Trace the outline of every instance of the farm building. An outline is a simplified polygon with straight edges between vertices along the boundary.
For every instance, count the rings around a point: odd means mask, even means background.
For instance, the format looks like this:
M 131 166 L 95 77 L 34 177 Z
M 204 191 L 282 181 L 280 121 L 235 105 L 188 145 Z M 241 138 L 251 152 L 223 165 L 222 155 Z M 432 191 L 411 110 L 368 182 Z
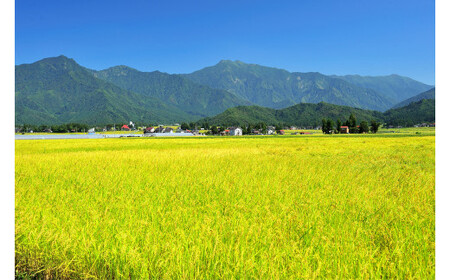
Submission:
M 284 130 L 280 130 L 279 134 L 281 135 L 285 135 L 285 131 Z
M 347 133 L 348 135 L 349 131 L 349 127 L 347 126 L 341 126 L 340 129 L 340 133 Z
M 251 132 L 251 134 L 259 135 L 262 134 L 260 130 L 254 129 L 252 129 Z
M 164 129 L 164 127 L 162 126 L 157 127 L 155 130 L 154 128 L 154 133 L 163 133 Z
M 239 127 L 231 127 L 229 130 L 229 135 L 234 136 L 242 136 L 242 129 Z
M 123 125 L 121 128 L 121 130 L 126 131 L 130 131 L 130 129 L 127 125 Z
M 166 127 L 163 131 L 163 133 L 174 133 L 174 132 L 173 128 L 169 127 Z
M 156 130 L 155 129 L 154 127 L 148 127 L 144 129 L 144 134 L 147 133 L 152 133 Z

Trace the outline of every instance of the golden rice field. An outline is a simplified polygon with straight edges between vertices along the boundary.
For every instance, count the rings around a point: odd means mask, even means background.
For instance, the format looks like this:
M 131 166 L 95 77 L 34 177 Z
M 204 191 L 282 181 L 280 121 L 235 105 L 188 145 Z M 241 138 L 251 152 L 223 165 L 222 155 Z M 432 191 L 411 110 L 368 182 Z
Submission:
M 435 257 L 435 137 L 431 135 L 403 135 L 244 137 L 213 137 L 79 140 L 16 140 L 15 185 L 15 220 L 16 276 L 23 279 L 29 277 L 52 279 L 334 279 L 434 279 Z

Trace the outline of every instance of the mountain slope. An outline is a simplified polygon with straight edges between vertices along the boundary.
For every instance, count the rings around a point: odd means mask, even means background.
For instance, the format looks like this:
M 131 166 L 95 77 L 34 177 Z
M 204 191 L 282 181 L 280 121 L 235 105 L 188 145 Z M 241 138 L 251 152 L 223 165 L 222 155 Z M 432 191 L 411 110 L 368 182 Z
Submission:
M 415 124 L 426 122 L 435 122 L 435 99 L 423 99 L 417 102 L 413 102 L 403 107 L 389 110 L 384 113 L 384 117 L 387 124 L 397 126 L 397 125 L 406 126 L 411 126 Z
M 274 109 L 256 106 L 242 106 L 231 108 L 216 116 L 202 119 L 197 122 L 200 124 L 206 122 L 211 125 L 228 125 L 240 126 L 250 124 L 254 124 L 262 122 L 273 125 L 278 124 L 302 126 L 320 126 L 322 118 L 329 118 L 335 121 L 338 119 L 346 120 L 352 112 L 359 122 L 364 120 L 369 121 L 373 119 L 384 122 L 388 125 L 400 126 L 410 126 L 425 122 L 435 122 L 435 99 L 424 99 L 417 102 L 413 102 L 404 107 L 389 110 L 384 113 L 368 110 L 359 109 L 350 107 L 324 103 L 323 102 L 316 104 L 302 103 L 283 109 Z
M 358 86 L 374 90 L 382 94 L 387 98 L 391 100 L 395 103 L 397 103 L 401 101 L 414 96 L 420 93 L 429 90 L 434 86 L 427 85 L 409 78 L 393 74 L 388 76 L 364 76 L 356 75 L 334 76 L 336 75 L 330 76 L 341 79 Z
M 435 99 L 435 88 L 433 88 L 425 92 L 423 92 L 406 100 L 403 101 L 393 106 L 392 108 L 398 108 L 406 106 L 411 103 L 413 102 L 417 102 L 424 99 Z
M 94 77 L 91 73 L 79 65 L 75 61 L 64 56 L 60 56 L 41 60 L 35 63 L 16 66 L 15 75 L 16 75 L 15 88 L 16 110 L 15 114 L 16 124 L 52 124 L 74 122 L 80 122 L 92 124 L 102 124 L 118 122 L 138 121 L 153 122 L 165 122 L 185 120 L 189 120 L 192 116 L 155 98 L 143 98 L 137 94 L 123 89 L 115 85 Z
M 273 68 L 252 64 L 248 64 L 238 61 L 229 61 L 223 60 L 214 66 L 208 67 L 184 76 L 196 82 L 215 88 L 223 89 L 233 93 L 240 97 L 258 105 L 273 108 L 282 108 L 300 103 L 311 103 L 326 102 L 336 104 L 383 111 L 391 107 L 393 102 L 377 92 L 373 90 L 356 86 L 341 79 L 329 77 L 318 73 L 291 73 L 285 70 Z
M 214 115 L 222 112 L 228 108 L 240 105 L 251 105 L 251 103 L 242 99 L 227 91 L 218 89 L 213 89 L 207 86 L 198 84 L 186 78 L 179 75 L 173 75 L 157 71 L 153 72 L 141 72 L 135 69 L 125 66 L 118 66 L 100 71 L 92 71 L 95 77 L 112 83 L 124 89 L 129 90 L 147 97 L 154 97 L 174 106 L 185 112 L 194 116 L 202 117 Z
M 202 123 L 206 122 L 212 125 L 244 125 L 262 122 L 269 124 L 281 124 L 303 126 L 316 126 L 321 125 L 322 118 L 330 118 L 334 120 L 340 119 L 343 121 L 347 119 L 351 113 L 355 114 L 356 118 L 360 121 L 364 120 L 369 121 L 373 119 L 378 120 L 383 120 L 383 114 L 379 112 L 375 111 L 359 109 L 350 107 L 331 104 L 321 102 L 317 104 L 302 103 L 283 109 L 274 109 L 255 106 L 242 106 L 231 108 L 216 116 L 203 119 L 197 122 Z

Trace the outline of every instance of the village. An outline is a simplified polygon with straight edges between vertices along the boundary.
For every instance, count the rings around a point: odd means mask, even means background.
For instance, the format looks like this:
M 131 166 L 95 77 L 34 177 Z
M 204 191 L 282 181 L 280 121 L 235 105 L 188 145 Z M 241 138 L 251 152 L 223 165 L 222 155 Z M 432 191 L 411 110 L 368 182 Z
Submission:
M 347 125 L 340 125 L 334 129 L 334 124 L 327 127 L 326 123 L 322 126 L 305 126 L 301 127 L 291 126 L 279 126 L 267 125 L 263 123 L 241 127 L 237 126 L 210 126 L 205 123 L 202 127 L 192 123 L 190 125 L 177 123 L 169 125 L 160 124 L 156 126 L 139 126 L 131 121 L 128 124 L 97 126 L 92 127 L 85 124 L 71 123 L 67 124 L 47 126 L 43 125 L 38 126 L 28 125 L 19 126 L 15 128 L 15 134 L 36 133 L 72 133 L 95 134 L 109 134 L 113 133 L 140 136 L 145 136 L 147 137 L 154 136 L 223 136 L 260 135 L 302 135 L 313 134 L 321 131 L 326 134 L 337 133 L 341 134 L 360 133 L 360 126 L 355 126 L 356 131 L 352 131 L 351 127 Z M 435 127 L 435 123 L 422 123 L 414 125 L 414 127 Z M 390 125 L 385 127 L 386 129 L 399 128 L 404 128 L 401 126 L 394 126 Z

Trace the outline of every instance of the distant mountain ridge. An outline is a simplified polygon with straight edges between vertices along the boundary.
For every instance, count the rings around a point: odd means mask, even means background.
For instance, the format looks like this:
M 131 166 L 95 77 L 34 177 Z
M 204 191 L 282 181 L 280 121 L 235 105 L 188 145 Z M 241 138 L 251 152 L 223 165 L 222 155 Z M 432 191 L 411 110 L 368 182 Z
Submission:
M 368 83 L 356 83 L 354 78 L 352 84 L 348 79 L 336 76 L 328 76 L 318 73 L 309 73 L 289 72 L 285 70 L 252 64 L 248 64 L 238 61 L 223 60 L 215 65 L 184 75 L 194 81 L 215 88 L 224 89 L 257 105 L 273 108 L 282 108 L 300 103 L 314 103 L 323 102 L 360 108 L 384 111 L 392 107 L 396 103 L 396 99 L 376 91 L 370 87 Z
M 393 101 L 395 104 L 411 97 L 427 90 L 431 89 L 433 86 L 424 84 L 407 77 L 400 76 L 400 75 L 393 74 L 386 76 L 370 76 L 350 75 L 340 76 L 332 75 L 331 77 L 342 79 L 348 82 L 361 87 L 372 89 L 382 94 L 387 98 Z
M 84 68 L 77 64 L 74 60 L 63 56 L 48 58 L 33 63 L 16 66 L 15 73 L 15 116 L 16 124 L 54 124 L 76 122 L 95 124 L 103 124 L 107 123 L 150 120 L 155 122 L 189 120 L 193 117 L 173 106 L 153 97 L 143 98 L 139 95 L 97 78 Z
M 423 92 L 417 95 L 403 101 L 393 106 L 392 108 L 398 108 L 406 106 L 413 102 L 417 102 L 424 99 L 435 99 L 435 88 L 433 88 L 425 92 Z
M 104 70 L 98 71 L 91 70 L 94 76 L 101 79 L 112 83 L 122 88 L 142 95 L 146 97 L 152 97 L 157 98 L 193 116 L 200 117 L 204 117 L 214 115 L 224 111 L 228 108 L 243 105 L 250 105 L 251 103 L 236 96 L 224 90 L 214 89 L 204 85 L 198 84 L 180 75 L 163 73 L 158 71 L 150 72 L 142 72 L 127 66 L 116 66 Z

